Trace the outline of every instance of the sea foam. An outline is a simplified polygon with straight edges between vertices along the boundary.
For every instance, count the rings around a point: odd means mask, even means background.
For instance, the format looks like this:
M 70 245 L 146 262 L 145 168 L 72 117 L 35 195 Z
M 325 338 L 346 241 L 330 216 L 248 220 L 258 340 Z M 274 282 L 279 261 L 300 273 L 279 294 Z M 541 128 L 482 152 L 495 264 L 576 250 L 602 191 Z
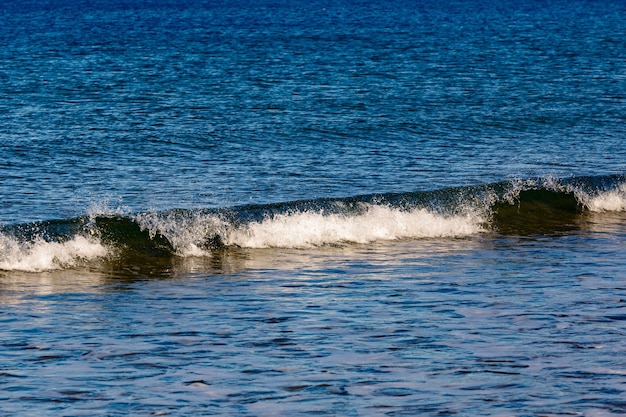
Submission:
M 230 230 L 224 237 L 224 244 L 249 248 L 265 248 L 269 247 L 302 248 L 345 243 L 366 243 L 375 241 L 419 238 L 462 237 L 484 232 L 482 216 L 472 212 L 454 215 L 444 215 L 431 212 L 425 209 L 404 210 L 380 205 L 368 205 L 363 213 L 346 215 L 342 214 L 324 214 L 320 212 L 302 212 L 279 214 Z
M 228 227 L 228 223 L 222 220 L 218 216 L 194 212 L 187 212 L 183 214 L 177 212 L 163 213 L 153 212 L 135 215 L 133 218 L 139 225 L 142 229 L 147 231 L 152 239 L 158 234 L 165 237 L 172 246 L 176 255 L 183 257 L 194 257 L 211 256 L 211 252 L 205 245 L 207 238 L 216 234 L 220 234 Z
M 320 210 L 290 211 L 282 213 L 267 214 L 260 220 L 245 222 L 227 221 L 216 215 L 205 213 L 196 213 L 185 216 L 180 213 L 160 213 L 142 214 L 134 217 L 141 228 L 148 231 L 151 236 L 162 235 L 172 244 L 176 255 L 185 257 L 194 256 L 211 256 L 212 248 L 207 246 L 207 240 L 217 236 L 222 244 L 229 247 L 252 248 L 307 248 L 328 245 L 337 245 L 349 243 L 366 243 L 375 241 L 423 238 L 452 238 L 473 235 L 484 231 L 485 220 L 478 211 L 469 209 L 460 214 L 439 214 L 423 208 L 408 210 L 382 205 L 364 204 L 359 212 L 341 213 L 325 213 Z
M 79 236 L 75 236 L 66 242 L 51 242 L 38 238 L 31 242 L 20 241 L 13 237 L 0 234 L 0 270 L 6 270 L 36 272 L 70 268 L 76 266 L 82 262 L 107 256 L 108 249 L 96 239 Z
M 605 191 L 595 196 L 589 197 L 585 199 L 585 204 L 591 212 L 626 211 L 626 183 L 622 183 L 611 190 Z

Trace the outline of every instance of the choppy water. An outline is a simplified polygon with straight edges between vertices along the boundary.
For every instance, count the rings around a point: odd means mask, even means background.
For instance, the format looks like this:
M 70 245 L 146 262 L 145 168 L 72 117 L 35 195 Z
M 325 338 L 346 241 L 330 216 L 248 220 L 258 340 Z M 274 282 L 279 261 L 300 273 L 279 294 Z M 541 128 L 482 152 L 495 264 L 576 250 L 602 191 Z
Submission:
M 450 2 L 266 1 L 102 1 L 31 0 L 2 2 L 0 15 L 0 415 L 390 415 L 622 415 L 626 413 L 626 251 L 626 4 L 621 1 L 494 2 L 474 0 Z

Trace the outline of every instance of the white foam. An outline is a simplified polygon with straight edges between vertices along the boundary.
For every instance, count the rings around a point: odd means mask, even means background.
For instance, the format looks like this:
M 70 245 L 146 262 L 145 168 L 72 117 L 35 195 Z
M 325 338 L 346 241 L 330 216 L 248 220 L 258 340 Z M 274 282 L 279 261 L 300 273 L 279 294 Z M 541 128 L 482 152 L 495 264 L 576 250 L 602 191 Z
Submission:
M 105 257 L 109 251 L 98 240 L 81 236 L 76 236 L 66 242 L 48 242 L 42 239 L 37 239 L 32 242 L 22 242 L 12 237 L 0 234 L 0 270 L 8 270 L 32 272 L 39 272 L 73 267 L 84 261 Z
M 616 211 L 614 212 L 626 211 L 626 183 L 622 183 L 614 189 L 600 193 L 599 195 L 587 198 L 585 204 L 591 212 L 599 212 Z
M 484 231 L 482 225 L 484 221 L 478 214 L 470 212 L 457 215 L 440 215 L 421 208 L 409 211 L 386 206 L 368 205 L 362 214 L 354 215 L 331 214 L 327 215 L 317 212 L 303 212 L 287 214 L 281 214 L 231 230 L 224 237 L 224 244 L 249 248 L 265 248 L 270 247 L 293 248 L 304 248 L 330 244 L 353 243 L 366 243 L 375 241 L 417 238 L 460 237 L 477 234 Z
M 167 214 L 153 212 L 136 215 L 134 219 L 139 224 L 142 229 L 147 230 L 152 238 L 158 233 L 166 237 L 173 247 L 175 251 L 176 255 L 183 257 L 199 257 L 210 256 L 210 251 L 204 249 L 204 245 L 208 237 L 222 230 L 226 227 L 226 223 L 215 216 L 199 213 L 195 213 L 191 215 L 179 215 L 175 211 Z

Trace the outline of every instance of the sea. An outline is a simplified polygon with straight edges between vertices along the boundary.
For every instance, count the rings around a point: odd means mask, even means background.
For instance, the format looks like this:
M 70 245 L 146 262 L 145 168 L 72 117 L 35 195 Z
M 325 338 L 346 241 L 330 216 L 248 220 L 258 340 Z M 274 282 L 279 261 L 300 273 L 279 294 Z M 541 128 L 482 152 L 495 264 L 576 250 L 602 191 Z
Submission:
M 0 416 L 626 416 L 626 1 L 620 0 L 3 0 L 0 4 Z

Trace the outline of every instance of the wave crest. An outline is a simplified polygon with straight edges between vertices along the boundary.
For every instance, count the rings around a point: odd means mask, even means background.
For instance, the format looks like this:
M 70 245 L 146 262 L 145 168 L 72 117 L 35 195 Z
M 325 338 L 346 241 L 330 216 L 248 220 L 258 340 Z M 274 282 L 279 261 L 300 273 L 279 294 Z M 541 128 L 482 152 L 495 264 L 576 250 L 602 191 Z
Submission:
M 461 215 L 443 215 L 434 213 L 424 209 L 407 210 L 377 205 L 367 205 L 364 212 L 356 215 L 330 214 L 326 215 L 321 212 L 306 212 L 278 214 L 260 221 L 254 221 L 243 227 L 231 230 L 224 239 L 224 244 L 248 248 L 265 248 L 269 247 L 288 248 L 305 248 L 317 246 L 347 243 L 366 243 L 382 240 L 393 240 L 417 238 L 460 237 L 476 234 L 485 230 L 483 227 L 484 219 L 476 213 L 469 212 Z
M 138 264 L 149 265 L 159 259 L 167 261 L 173 257 L 214 257 L 217 251 L 233 248 L 307 248 L 382 241 L 439 238 L 462 238 L 487 233 L 524 236 L 561 234 L 574 230 L 585 230 L 590 222 L 598 224 L 616 216 L 621 224 L 626 207 L 626 177 L 616 176 L 582 177 L 566 179 L 542 178 L 422 192 L 395 193 L 357 196 L 343 198 L 307 200 L 263 205 L 252 205 L 218 209 L 173 209 L 168 211 L 130 214 L 125 211 L 96 207 L 84 217 L 0 227 L 0 270 L 42 271 L 77 267 L 83 263 L 102 258 L 114 265 Z
M 13 237 L 0 234 L 0 252 L 2 256 L 0 260 L 0 270 L 6 270 L 32 272 L 38 272 L 71 268 L 85 262 L 104 257 L 108 254 L 108 249 L 96 239 L 82 236 L 75 236 L 71 239 L 63 242 L 47 241 L 40 237 L 28 242 L 21 241 Z
M 626 182 L 617 185 L 614 189 L 608 191 L 602 192 L 595 196 L 589 197 L 585 203 L 589 210 L 593 212 L 607 212 L 611 211 L 616 212 L 622 212 L 626 211 Z

